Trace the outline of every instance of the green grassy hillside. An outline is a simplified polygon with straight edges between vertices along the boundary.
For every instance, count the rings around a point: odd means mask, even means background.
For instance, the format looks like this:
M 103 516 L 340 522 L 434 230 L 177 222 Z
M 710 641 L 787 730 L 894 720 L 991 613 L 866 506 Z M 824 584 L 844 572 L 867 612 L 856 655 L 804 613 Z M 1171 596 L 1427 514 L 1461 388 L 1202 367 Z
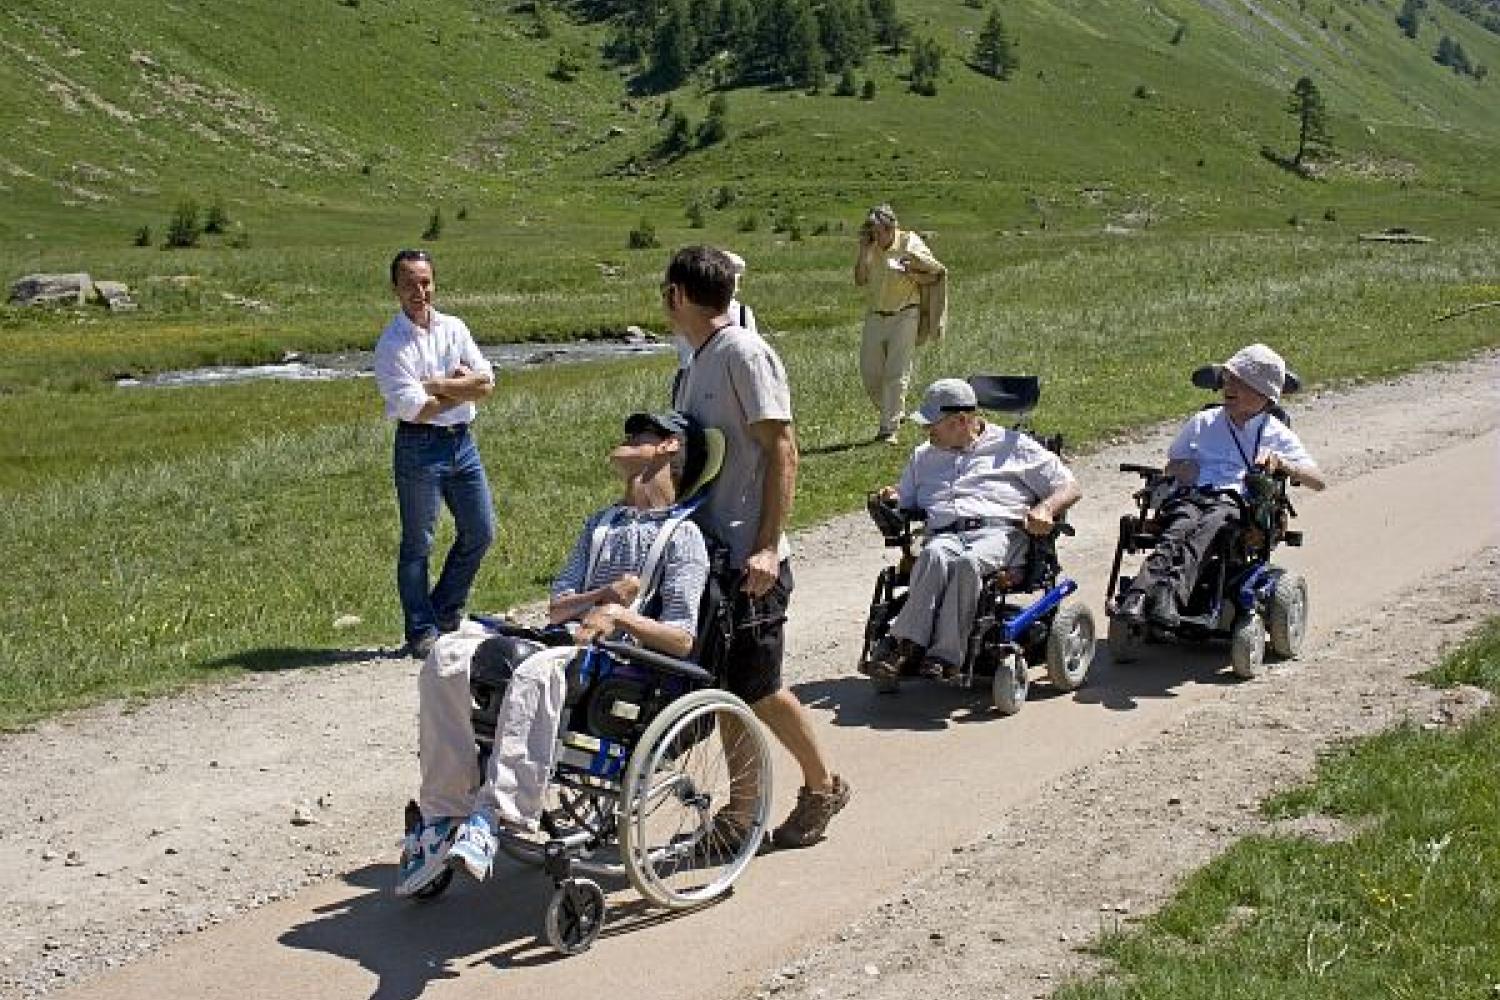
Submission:
M 991 80 L 964 65 L 986 12 L 953 0 L 902 5 L 917 37 L 934 37 L 947 51 L 937 97 L 918 97 L 904 87 L 907 57 L 878 52 L 857 75 L 877 84 L 873 101 L 756 87 L 731 91 L 729 141 L 665 162 L 654 156 L 665 97 L 632 95 L 629 70 L 603 61 L 606 25 L 575 22 L 552 6 L 478 1 L 316 0 L 305 4 L 140 0 L 40 0 L 0 14 L 0 126 L 10 138 L 0 156 L 0 278 L 37 270 L 86 270 L 135 284 L 145 309 L 126 320 L 86 321 L 129 340 L 164 323 L 208 334 L 189 358 L 142 352 L 133 369 L 201 359 L 241 360 L 367 341 L 386 306 L 379 265 L 391 247 L 416 243 L 436 207 L 448 223 L 439 241 L 445 288 L 487 340 L 559 336 L 656 319 L 639 281 L 661 257 L 624 250 L 627 230 L 649 216 L 665 245 L 704 238 L 746 247 L 776 322 L 789 328 L 852 317 L 851 303 L 812 302 L 799 292 L 807 270 L 847 264 L 847 226 L 866 202 L 889 199 L 957 254 L 1010 255 L 1025 233 L 1098 235 L 1105 225 L 1201 230 L 1272 229 L 1297 220 L 1354 229 L 1397 224 L 1464 231 L 1500 220 L 1500 83 L 1455 74 L 1430 58 L 1440 35 L 1458 38 L 1473 61 L 1500 69 L 1500 37 L 1445 7 L 1432 4 L 1414 41 L 1394 25 L 1395 0 L 1144 2 L 1136 0 L 1002 0 L 999 7 L 1019 45 L 1021 69 L 1009 82 Z M 1326 95 L 1339 155 L 1323 181 L 1299 180 L 1258 155 L 1262 145 L 1290 153 L 1294 124 L 1283 109 L 1292 82 L 1307 74 Z M 236 251 L 209 237 L 204 248 L 170 253 L 130 247 L 132 233 L 149 224 L 158 243 L 174 204 L 221 200 L 251 244 Z M 698 121 L 711 92 L 696 78 L 668 97 Z M 565 84 L 547 75 L 563 50 L 586 54 L 578 78 Z M 690 229 L 684 210 L 693 199 L 709 204 L 703 229 Z M 6 313 L 0 321 L 24 330 L 56 320 Z M 798 219 L 799 243 L 771 231 L 775 219 Z M 727 185 L 734 201 L 716 210 L 708 199 Z

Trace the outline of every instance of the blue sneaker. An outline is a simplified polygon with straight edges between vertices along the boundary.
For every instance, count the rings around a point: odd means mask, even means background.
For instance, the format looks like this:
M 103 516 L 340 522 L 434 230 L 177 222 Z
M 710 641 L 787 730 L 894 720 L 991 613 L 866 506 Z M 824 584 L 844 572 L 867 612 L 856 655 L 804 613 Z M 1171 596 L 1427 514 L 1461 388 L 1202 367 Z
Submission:
M 395 892 L 398 897 L 413 896 L 432 883 L 445 869 L 446 858 L 457 829 L 453 819 L 444 817 L 430 824 L 422 822 L 407 834 L 403 842 Z
M 490 873 L 497 845 L 497 840 L 490 821 L 483 814 L 475 813 L 459 827 L 453 842 L 447 853 L 447 865 L 454 868 L 461 866 L 476 880 L 485 880 Z

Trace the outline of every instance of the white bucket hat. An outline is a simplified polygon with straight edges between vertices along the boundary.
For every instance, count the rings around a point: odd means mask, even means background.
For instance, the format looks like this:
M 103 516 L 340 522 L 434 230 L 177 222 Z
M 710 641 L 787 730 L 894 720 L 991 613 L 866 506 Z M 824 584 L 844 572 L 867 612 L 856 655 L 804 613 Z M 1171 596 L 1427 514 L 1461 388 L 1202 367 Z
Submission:
M 1283 358 L 1268 346 L 1257 343 L 1241 349 L 1220 367 L 1233 375 L 1252 389 L 1274 403 L 1279 401 L 1286 377 L 1286 366 Z

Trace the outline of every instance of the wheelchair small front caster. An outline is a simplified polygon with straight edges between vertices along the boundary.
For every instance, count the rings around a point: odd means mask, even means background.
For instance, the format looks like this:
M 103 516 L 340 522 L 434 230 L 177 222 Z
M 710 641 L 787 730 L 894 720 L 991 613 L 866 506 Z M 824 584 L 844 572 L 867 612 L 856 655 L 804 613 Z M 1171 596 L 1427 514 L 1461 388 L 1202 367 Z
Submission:
M 995 707 L 1003 715 L 1013 715 L 1020 711 L 1025 702 L 1029 689 L 1029 676 L 1027 663 L 1020 653 L 1011 652 L 1000 655 L 997 661 L 992 688 L 992 696 Z
M 1241 618 L 1235 625 L 1231 634 L 1231 664 L 1234 675 L 1244 679 L 1254 679 L 1264 673 L 1264 660 L 1267 642 L 1266 628 L 1260 615 L 1253 613 Z
M 605 895 L 599 885 L 587 878 L 569 878 L 560 882 L 548 905 L 545 918 L 545 934 L 550 945 L 563 954 L 574 955 L 588 950 L 597 939 L 603 927 L 605 915 Z

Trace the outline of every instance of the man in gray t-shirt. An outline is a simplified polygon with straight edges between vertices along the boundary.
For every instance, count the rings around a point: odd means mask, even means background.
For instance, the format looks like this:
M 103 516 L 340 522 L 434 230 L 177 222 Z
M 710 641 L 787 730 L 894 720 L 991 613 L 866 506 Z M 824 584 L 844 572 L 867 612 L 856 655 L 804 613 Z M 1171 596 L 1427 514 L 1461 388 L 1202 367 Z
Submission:
M 738 326 L 727 312 L 734 292 L 734 266 L 721 250 L 700 246 L 681 249 L 670 262 L 661 291 L 669 324 L 693 347 L 694 357 L 677 389 L 674 407 L 725 434 L 725 465 L 698 514 L 701 527 L 729 549 L 731 578 L 725 591 L 735 593 L 737 626 L 726 659 L 725 687 L 742 698 L 796 759 L 804 776 L 796 808 L 772 833 L 776 847 L 806 847 L 820 840 L 829 821 L 849 800 L 850 786 L 830 768 L 813 731 L 807 711 L 781 681 L 785 610 L 793 584 L 784 530 L 795 491 L 798 456 L 786 373 L 778 356 L 766 341 Z M 715 820 L 716 833 L 730 839 L 747 834 L 755 789 L 736 788 Z

